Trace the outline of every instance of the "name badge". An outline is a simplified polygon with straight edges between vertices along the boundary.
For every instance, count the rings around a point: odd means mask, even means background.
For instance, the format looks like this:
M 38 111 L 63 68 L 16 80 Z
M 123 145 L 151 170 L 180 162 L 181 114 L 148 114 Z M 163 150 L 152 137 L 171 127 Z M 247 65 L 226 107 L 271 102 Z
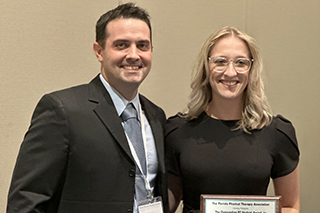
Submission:
M 163 210 L 162 201 L 161 197 L 156 197 L 154 198 L 153 198 L 146 200 L 140 202 L 138 207 L 139 211 L 139 213 L 163 213 Z

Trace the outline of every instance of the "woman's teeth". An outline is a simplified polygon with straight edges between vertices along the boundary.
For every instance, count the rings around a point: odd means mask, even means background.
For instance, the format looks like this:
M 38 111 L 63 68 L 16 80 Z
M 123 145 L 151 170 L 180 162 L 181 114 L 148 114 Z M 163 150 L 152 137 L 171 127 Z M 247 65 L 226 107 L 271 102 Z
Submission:
M 224 81 L 222 81 L 223 84 L 228 86 L 232 86 L 236 84 L 236 82 L 234 81 L 230 82 Z

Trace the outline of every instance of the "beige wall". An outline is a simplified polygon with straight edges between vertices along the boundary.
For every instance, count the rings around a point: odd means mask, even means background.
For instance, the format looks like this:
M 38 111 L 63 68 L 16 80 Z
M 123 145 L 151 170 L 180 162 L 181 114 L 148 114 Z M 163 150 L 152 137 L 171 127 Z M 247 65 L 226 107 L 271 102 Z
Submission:
M 266 91 L 274 113 L 279 113 L 290 119 L 296 128 L 301 151 L 301 198 L 302 212 L 313 212 L 318 209 L 317 200 L 320 195 L 320 184 L 318 178 L 320 171 L 319 163 L 320 138 L 318 124 L 320 120 L 319 106 L 320 76 L 319 66 L 320 52 L 320 0 L 303 1 L 299 0 L 184 0 L 135 0 L 139 5 L 146 8 L 150 13 L 152 18 L 154 47 L 152 71 L 140 91 L 163 108 L 169 117 L 184 108 L 188 99 L 191 68 L 201 45 L 213 30 L 225 25 L 238 27 L 254 37 L 260 45 L 265 63 L 266 79 Z M 17 153 L 24 134 L 28 127 L 32 112 L 38 100 L 44 93 L 82 83 L 86 83 L 99 72 L 99 66 L 92 51 L 92 44 L 94 40 L 94 25 L 99 16 L 107 10 L 112 8 L 122 1 L 112 0 L 97 1 L 85 0 L 80 1 L 72 0 L 18 0 L 12 1 L 0 0 L 0 138 L 1 142 L 0 157 L 0 213 L 5 211 L 7 193 Z

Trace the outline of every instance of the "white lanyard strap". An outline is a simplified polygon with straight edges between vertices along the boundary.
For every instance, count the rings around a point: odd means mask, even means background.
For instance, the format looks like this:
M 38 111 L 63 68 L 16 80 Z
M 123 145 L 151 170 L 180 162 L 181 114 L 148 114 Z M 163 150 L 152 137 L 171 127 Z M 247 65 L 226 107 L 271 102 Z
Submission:
M 149 181 L 147 177 L 148 169 L 148 160 L 147 156 L 146 135 L 144 125 L 144 120 L 140 103 L 139 106 L 140 120 L 142 136 L 145 151 L 146 167 L 146 174 L 144 174 L 140 161 L 134 148 L 130 139 L 126 133 L 127 140 L 128 140 L 131 151 L 134 159 L 140 171 L 141 171 L 142 177 L 144 179 L 147 192 L 148 192 L 148 198 L 152 198 L 151 189 Z

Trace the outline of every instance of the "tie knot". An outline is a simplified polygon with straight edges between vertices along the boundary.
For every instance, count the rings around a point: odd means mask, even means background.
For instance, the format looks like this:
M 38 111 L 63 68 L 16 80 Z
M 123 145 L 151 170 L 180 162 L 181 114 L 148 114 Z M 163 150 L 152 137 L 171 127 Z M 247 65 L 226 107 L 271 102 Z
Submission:
M 124 121 L 125 121 L 131 118 L 137 118 L 137 112 L 132 103 L 129 103 L 124 110 L 121 115 L 121 116 L 123 120 Z

